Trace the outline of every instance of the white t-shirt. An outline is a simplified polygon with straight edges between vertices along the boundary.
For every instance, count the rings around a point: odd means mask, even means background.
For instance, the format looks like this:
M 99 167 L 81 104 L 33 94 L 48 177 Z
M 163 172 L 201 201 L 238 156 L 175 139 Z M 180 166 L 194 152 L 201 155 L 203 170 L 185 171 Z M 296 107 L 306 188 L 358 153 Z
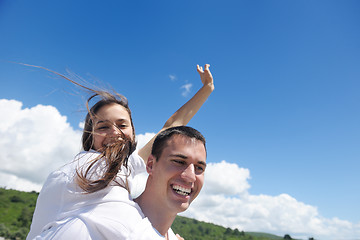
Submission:
M 120 183 L 127 183 L 130 193 L 124 188 L 114 183 L 107 187 L 94 193 L 86 193 L 75 183 L 76 169 L 85 165 L 100 155 L 95 151 L 90 152 L 81 152 L 76 156 L 74 161 L 51 173 L 47 179 L 39 195 L 36 206 L 29 234 L 28 233 L 27 240 L 34 239 L 71 239 L 91 239 L 95 240 L 106 239 L 165 239 L 151 225 L 149 221 L 142 212 L 138 204 L 132 200 L 140 195 L 145 188 L 147 176 L 146 167 L 144 162 L 140 156 L 135 152 L 129 157 L 128 168 L 123 167 L 115 180 Z M 93 177 L 97 177 L 101 168 L 95 167 L 96 171 L 92 171 Z M 170 228 L 168 234 L 170 239 L 177 239 Z

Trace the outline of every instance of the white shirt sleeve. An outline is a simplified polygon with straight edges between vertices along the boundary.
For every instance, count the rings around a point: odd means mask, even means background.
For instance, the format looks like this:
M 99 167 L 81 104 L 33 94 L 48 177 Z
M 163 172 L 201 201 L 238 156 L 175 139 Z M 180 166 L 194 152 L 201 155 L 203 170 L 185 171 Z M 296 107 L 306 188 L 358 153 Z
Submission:
M 168 234 L 169 240 L 178 240 L 178 239 L 172 229 L 171 228 L 168 230 Z
M 62 193 L 64 189 L 64 185 L 66 185 L 66 181 L 67 177 L 60 171 L 56 171 L 51 173 L 45 182 L 39 195 L 37 201 L 35 210 L 33 215 L 32 222 L 29 234 L 28 233 L 27 239 L 33 239 L 37 235 L 41 233 L 42 229 L 46 224 L 55 220 L 58 212 L 62 207 L 62 198 L 63 194 Z
M 135 151 L 129 158 L 128 163 L 128 167 L 127 169 L 123 166 L 118 177 L 120 177 L 123 181 L 127 181 L 128 189 L 129 187 L 130 196 L 134 199 L 141 195 L 141 194 L 145 189 L 146 184 L 148 176 L 148 174 L 146 170 L 146 166 L 144 160 L 139 156 L 137 151 Z M 125 175 L 128 175 L 127 176 L 126 180 L 124 180 Z
M 74 181 L 75 172 L 77 167 L 98 157 L 100 153 L 94 152 L 83 152 L 78 154 L 72 162 L 51 173 L 46 180 L 37 199 L 36 207 L 33 216 L 29 234 L 26 239 L 32 239 L 41 233 L 43 229 L 48 223 L 53 222 L 59 219 L 63 213 L 69 210 L 68 208 L 80 203 L 84 200 L 84 192 L 77 185 Z
M 143 213 L 137 204 L 131 200 L 142 194 L 145 188 L 148 175 L 146 171 L 146 167 L 142 158 L 135 152 L 129 157 L 128 164 L 128 168 L 122 167 L 120 172 L 117 177 L 117 182 L 127 183 L 130 193 L 125 188 L 111 184 L 111 186 L 91 194 L 86 194 L 76 183 L 74 179 L 77 167 L 85 165 L 100 155 L 95 152 L 83 152 L 78 155 L 73 162 L 50 174 L 43 187 L 38 198 L 30 231 L 27 240 L 34 239 L 73 239 L 74 235 L 78 239 L 110 239 L 117 235 L 116 239 L 164 239 L 151 225 L 148 219 L 144 217 Z M 141 232 L 144 234 L 142 238 L 137 238 Z M 99 173 L 97 168 L 94 177 Z M 132 212 L 127 215 L 127 211 Z M 133 226 L 137 229 L 133 231 Z
M 118 196 L 119 197 L 117 201 L 103 201 L 101 204 L 91 205 L 82 208 L 77 214 L 51 224 L 47 228 L 43 233 L 35 238 L 37 240 L 58 240 L 77 239 L 86 240 L 90 239 L 95 240 L 111 239 L 126 240 L 164 240 L 164 237 L 159 234 L 152 226 L 150 222 L 143 214 L 139 206 L 129 198 L 129 196 L 126 190 L 117 186 L 110 186 L 110 191 L 108 195 Z
M 86 225 L 86 224 L 79 219 L 77 218 L 73 218 L 64 223 L 60 223 L 44 231 L 39 235 L 34 238 L 34 240 L 64 240 L 71 239 L 92 240 L 91 234 L 90 234 Z

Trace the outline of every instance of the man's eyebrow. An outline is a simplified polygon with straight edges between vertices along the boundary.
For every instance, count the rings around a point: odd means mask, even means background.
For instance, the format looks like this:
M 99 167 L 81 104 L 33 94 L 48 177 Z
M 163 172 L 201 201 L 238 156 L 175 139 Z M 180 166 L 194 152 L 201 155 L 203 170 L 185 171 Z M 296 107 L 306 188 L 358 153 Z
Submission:
M 171 154 L 170 157 L 177 157 L 182 159 L 186 159 L 189 158 L 185 155 L 181 154 Z M 206 167 L 207 165 L 205 161 L 198 161 L 197 163 Z
M 176 157 L 184 159 L 185 159 L 189 158 L 185 155 L 181 154 L 172 154 L 168 156 L 172 157 Z
M 205 168 L 207 166 L 206 162 L 202 161 L 198 161 L 198 164 L 203 165 Z

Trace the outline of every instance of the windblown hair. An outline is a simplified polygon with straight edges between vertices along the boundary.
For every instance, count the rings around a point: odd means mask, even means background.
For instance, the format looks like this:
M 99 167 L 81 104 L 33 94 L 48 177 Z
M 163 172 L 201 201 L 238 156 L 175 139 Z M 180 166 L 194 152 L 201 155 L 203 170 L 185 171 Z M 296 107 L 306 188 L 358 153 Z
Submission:
M 93 145 L 94 141 L 93 134 L 94 136 L 94 121 L 96 117 L 97 112 L 104 106 L 114 104 L 118 104 L 124 107 L 130 116 L 130 120 L 133 132 L 133 136 L 135 136 L 135 131 L 134 127 L 130 108 L 129 108 L 127 99 L 123 95 L 116 93 L 112 94 L 106 91 L 96 91 L 96 93 L 90 97 L 87 101 L 87 106 L 88 114 L 86 115 L 84 129 L 82 137 L 82 143 L 84 151 L 88 151 L 91 149 L 96 150 Z M 89 109 L 89 103 L 95 96 L 99 96 L 103 98 L 96 103 Z
M 187 137 L 191 139 L 195 139 L 200 141 L 204 144 L 205 150 L 206 152 L 206 142 L 205 138 L 200 132 L 193 128 L 188 126 L 179 126 L 175 127 L 172 127 L 165 130 L 159 133 L 155 139 L 152 147 L 152 151 L 151 154 L 156 158 L 156 162 L 160 158 L 164 148 L 167 146 L 168 141 L 172 136 L 177 135 Z
M 128 158 L 131 154 L 131 150 L 133 146 L 132 140 L 126 139 L 120 139 L 113 143 L 106 146 L 99 156 L 85 166 L 85 165 L 77 169 L 76 170 L 76 182 L 82 189 L 88 193 L 92 193 L 100 190 L 106 187 L 113 181 L 119 185 L 127 188 L 127 184 L 123 182 L 116 181 L 116 176 L 120 171 L 122 166 L 127 167 L 128 162 Z M 101 173 L 98 175 L 99 171 Z
M 127 167 L 128 158 L 133 153 L 136 148 L 136 142 L 123 134 L 119 128 L 119 131 L 123 135 L 113 143 L 108 145 L 103 148 L 100 155 L 92 161 L 90 165 L 84 170 L 81 168 L 76 170 L 77 177 L 76 179 L 77 183 L 82 189 L 88 193 L 92 193 L 100 190 L 108 186 L 116 177 L 122 166 Z M 90 97 L 87 102 L 88 113 L 85 120 L 84 131 L 83 130 L 82 141 L 83 147 L 85 151 L 94 150 L 94 138 L 94 122 L 97 113 L 102 107 L 113 104 L 118 104 L 124 107 L 129 114 L 133 131 L 133 136 L 135 136 L 135 132 L 130 109 L 126 98 L 119 94 L 115 95 L 105 91 L 97 91 L 97 93 Z M 91 177 L 94 170 L 94 166 L 104 168 L 104 169 L 98 178 L 94 179 Z M 89 109 L 89 101 L 93 98 L 99 95 L 103 98 L 100 100 Z M 102 161 L 106 164 L 97 164 Z
M 136 142 L 122 134 L 121 130 L 119 129 L 122 136 L 113 143 L 108 145 L 101 149 L 100 155 L 92 161 L 77 169 L 76 170 L 76 181 L 81 188 L 88 193 L 92 193 L 100 190 L 108 186 L 113 181 L 117 182 L 115 178 L 121 169 L 121 166 L 127 167 L 128 159 L 136 148 Z M 108 91 L 92 89 L 81 84 L 57 72 L 41 66 L 37 66 L 23 63 L 18 64 L 39 68 L 53 73 L 69 81 L 74 84 L 91 92 L 92 96 L 88 98 L 86 105 L 88 113 L 85 120 L 85 124 L 82 137 L 82 143 L 84 151 L 95 150 L 100 150 L 98 149 L 94 149 L 94 122 L 97 112 L 104 106 L 114 104 L 118 104 L 124 107 L 129 114 L 134 138 L 135 136 L 135 132 L 130 109 L 126 98 L 122 95 L 112 90 L 113 94 Z M 102 98 L 89 109 L 89 102 L 96 97 Z M 126 183 L 118 183 L 127 189 Z

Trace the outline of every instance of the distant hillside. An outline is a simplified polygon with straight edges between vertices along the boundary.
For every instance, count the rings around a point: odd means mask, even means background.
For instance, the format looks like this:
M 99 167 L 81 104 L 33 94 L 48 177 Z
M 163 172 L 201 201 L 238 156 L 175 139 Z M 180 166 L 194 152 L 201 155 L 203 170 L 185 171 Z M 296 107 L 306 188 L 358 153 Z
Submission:
M 25 239 L 26 236 L 29 230 L 35 206 L 38 193 L 34 192 L 24 192 L 13 190 L 7 190 L 3 188 L 0 188 L 0 236 L 11 239 Z
M 24 192 L 0 188 L 0 237 L 4 237 L 7 239 L 19 239 L 17 240 L 25 239 L 28 233 L 38 194 L 37 192 Z M 172 228 L 175 233 L 179 233 L 185 240 L 260 240 L 274 240 L 285 239 L 281 237 L 264 233 L 251 233 L 240 231 L 236 229 L 225 228 L 214 224 L 202 222 L 197 220 L 178 216 L 175 220 Z
M 213 224 L 200 221 L 194 219 L 177 216 L 172 226 L 173 231 L 180 234 L 185 240 L 274 240 L 285 239 L 275 235 L 264 233 L 259 233 L 239 231 L 238 229 L 234 229 L 227 228 Z

